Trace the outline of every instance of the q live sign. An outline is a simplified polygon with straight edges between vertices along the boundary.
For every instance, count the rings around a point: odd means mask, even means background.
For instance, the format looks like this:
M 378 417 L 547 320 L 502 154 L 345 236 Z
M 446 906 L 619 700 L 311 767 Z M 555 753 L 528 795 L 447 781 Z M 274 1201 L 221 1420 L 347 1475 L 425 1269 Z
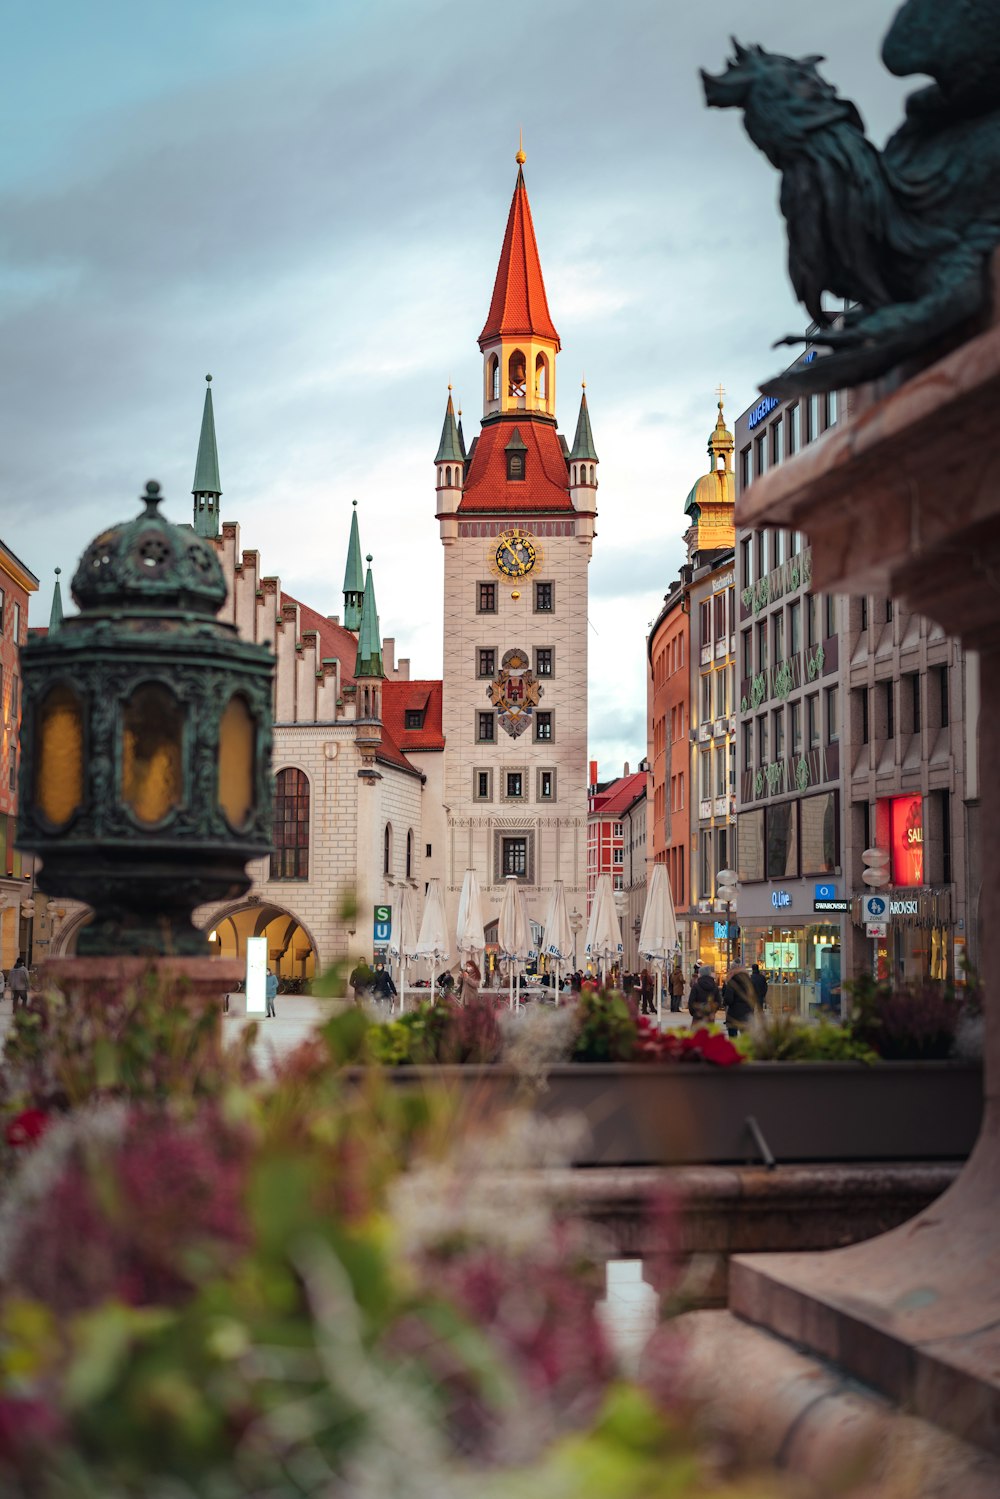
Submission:
M 374 944 L 379 945 L 386 945 L 391 937 L 391 921 L 392 913 L 390 905 L 374 905 Z

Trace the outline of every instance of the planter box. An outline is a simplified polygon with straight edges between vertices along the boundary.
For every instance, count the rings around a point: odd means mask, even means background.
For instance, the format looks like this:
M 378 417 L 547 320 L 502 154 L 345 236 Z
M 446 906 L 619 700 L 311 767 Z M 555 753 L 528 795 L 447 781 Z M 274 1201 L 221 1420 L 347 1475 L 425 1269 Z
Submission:
M 585 1064 L 555 1066 L 549 1074 L 549 1087 L 535 1099 L 535 1110 L 549 1116 L 572 1112 L 584 1115 L 590 1127 L 590 1142 L 574 1160 L 579 1166 L 726 1164 L 761 1160 L 746 1120 L 753 1116 L 777 1163 L 837 1161 L 954 1160 L 968 1156 L 978 1134 L 982 1112 L 982 1069 L 976 1064 L 945 1062 L 896 1062 L 867 1065 L 848 1063 L 754 1063 L 726 1069 L 696 1064 L 671 1065 Z M 500 1107 L 518 1097 L 518 1077 L 504 1066 L 444 1066 L 388 1070 L 394 1085 L 459 1087 L 473 1095 L 478 1112 Z

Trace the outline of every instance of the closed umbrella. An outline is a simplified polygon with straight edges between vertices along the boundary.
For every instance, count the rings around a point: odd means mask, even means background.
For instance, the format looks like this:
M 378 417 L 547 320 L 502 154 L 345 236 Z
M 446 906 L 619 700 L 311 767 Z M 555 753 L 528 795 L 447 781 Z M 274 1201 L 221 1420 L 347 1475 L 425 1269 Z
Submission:
M 428 960 L 431 967 L 431 989 L 433 995 L 436 966 L 445 963 L 450 955 L 450 951 L 443 894 L 440 879 L 436 877 L 429 880 L 418 937 L 411 956 Z
M 459 902 L 457 922 L 457 946 L 460 957 L 473 957 L 482 973 L 485 937 L 480 888 L 477 874 L 473 868 L 468 868 L 465 873 Z
M 509 986 L 509 1007 L 514 1008 L 514 976 L 515 966 L 527 960 L 531 950 L 530 933 L 521 890 L 516 875 L 507 875 L 505 883 L 505 889 L 498 922 L 498 943 L 501 953 L 508 960 Z
M 397 889 L 393 903 L 392 926 L 389 948 L 390 956 L 399 962 L 399 1001 L 401 1014 L 405 1008 L 406 972 L 408 962 L 413 957 L 418 937 L 417 922 L 417 903 L 415 891 L 404 885 Z
M 661 863 L 655 863 L 648 884 L 646 902 L 641 924 L 638 947 L 640 956 L 654 960 L 657 964 L 657 1021 L 661 1021 L 663 967 L 678 946 L 678 933 L 666 867 Z
M 547 956 L 555 960 L 555 1002 L 559 1004 L 559 991 L 560 963 L 568 958 L 572 951 L 572 935 L 567 908 L 564 885 L 562 880 L 555 879 L 544 925 L 543 949 Z
M 605 979 L 609 962 L 623 953 L 623 945 L 619 920 L 614 903 L 612 882 L 610 874 L 601 874 L 597 878 L 586 938 L 585 954 L 598 964 L 601 975 Z

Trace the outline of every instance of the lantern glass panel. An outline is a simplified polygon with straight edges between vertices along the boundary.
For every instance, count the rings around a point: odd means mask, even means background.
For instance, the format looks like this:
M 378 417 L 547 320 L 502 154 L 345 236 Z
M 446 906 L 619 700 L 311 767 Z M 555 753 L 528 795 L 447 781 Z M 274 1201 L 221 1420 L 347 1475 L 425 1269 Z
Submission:
M 151 826 L 160 822 L 182 801 L 182 745 L 183 717 L 180 705 L 166 688 L 156 683 L 139 687 L 125 707 L 123 720 L 122 797 L 140 823 Z
M 220 720 L 219 741 L 219 804 L 231 826 L 238 829 L 245 826 L 254 806 L 254 778 L 256 725 L 245 699 L 236 694 L 229 702 Z
M 39 717 L 39 742 L 35 783 L 35 804 L 49 823 L 56 827 L 65 825 L 81 805 L 83 798 L 84 772 L 83 761 L 83 713 L 80 699 L 68 685 L 60 684 L 48 692 L 41 707 Z

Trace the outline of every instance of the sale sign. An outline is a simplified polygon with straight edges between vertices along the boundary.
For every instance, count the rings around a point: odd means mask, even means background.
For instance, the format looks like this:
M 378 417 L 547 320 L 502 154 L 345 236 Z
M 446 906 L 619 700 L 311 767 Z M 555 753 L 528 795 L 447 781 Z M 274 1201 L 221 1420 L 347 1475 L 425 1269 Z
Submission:
M 897 886 L 917 887 L 924 883 L 923 834 L 922 799 L 921 795 L 908 795 L 893 798 L 890 803 L 890 831 L 893 884 Z

